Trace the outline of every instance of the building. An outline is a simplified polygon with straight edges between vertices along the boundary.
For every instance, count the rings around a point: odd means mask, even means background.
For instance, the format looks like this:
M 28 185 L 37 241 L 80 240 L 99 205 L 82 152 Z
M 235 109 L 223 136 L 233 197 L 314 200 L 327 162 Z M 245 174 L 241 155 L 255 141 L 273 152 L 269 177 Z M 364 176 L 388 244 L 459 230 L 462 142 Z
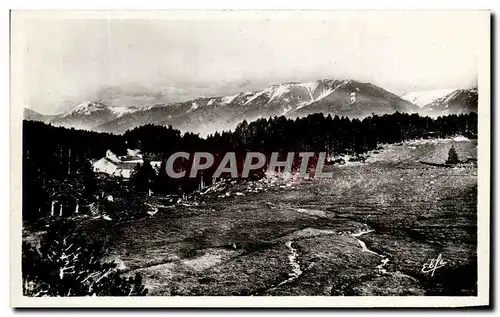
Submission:
M 111 176 L 119 177 L 127 179 L 130 178 L 132 172 L 136 165 L 144 162 L 142 157 L 142 153 L 138 150 L 127 149 L 127 155 L 123 156 L 118 156 L 110 150 L 106 151 L 106 156 L 100 159 L 93 163 L 92 167 L 94 172 L 107 174 Z
M 134 169 L 138 164 L 144 164 L 143 155 L 140 150 L 136 149 L 127 149 L 127 154 L 123 156 L 118 156 L 110 150 L 106 151 L 106 156 L 98 160 L 92 164 L 93 171 L 97 173 L 103 173 L 111 176 L 120 177 L 125 179 L 129 179 Z M 150 163 L 155 170 L 159 169 L 162 161 L 151 161 Z

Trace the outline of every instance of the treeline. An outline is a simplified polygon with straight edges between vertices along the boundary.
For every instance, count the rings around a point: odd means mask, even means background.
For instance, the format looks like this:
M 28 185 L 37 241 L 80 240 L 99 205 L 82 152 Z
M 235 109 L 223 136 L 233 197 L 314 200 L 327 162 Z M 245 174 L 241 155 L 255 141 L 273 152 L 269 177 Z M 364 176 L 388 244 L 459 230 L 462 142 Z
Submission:
M 34 121 L 23 121 L 23 173 L 22 178 L 23 186 L 22 191 L 23 195 L 23 219 L 28 220 L 35 219 L 42 215 L 46 215 L 50 213 L 59 213 L 66 209 L 76 210 L 87 205 L 95 200 L 95 195 L 97 188 L 97 180 L 93 172 L 90 160 L 103 156 L 108 148 L 120 153 L 125 152 L 125 145 L 121 136 L 57 127 Z
M 461 134 L 471 138 L 477 135 L 477 113 L 444 116 L 436 118 L 422 117 L 417 114 L 396 113 L 388 115 L 373 115 L 362 120 L 321 114 L 312 114 L 306 117 L 294 119 L 288 119 L 283 116 L 257 120 L 250 123 L 244 121 L 238 124 L 234 131 L 217 132 L 204 138 L 192 133 L 181 134 L 178 130 L 168 127 L 149 125 L 142 126 L 126 132 L 122 137 L 130 146 L 139 144 L 144 153 L 149 154 L 151 158 L 159 160 L 164 159 L 172 153 L 180 151 L 192 152 L 197 151 L 206 151 L 214 153 L 224 153 L 228 151 L 256 151 L 264 153 L 276 152 L 305 151 L 319 152 L 326 151 L 331 155 L 346 154 L 360 154 L 375 148 L 381 143 L 397 143 L 405 140 L 426 137 L 447 137 Z
M 375 115 L 367 117 L 362 120 L 336 116 L 324 115 L 320 113 L 293 120 L 283 117 L 276 117 L 268 119 L 260 119 L 250 123 L 244 121 L 237 126 L 234 132 L 215 133 L 207 138 L 207 142 L 215 149 L 224 151 L 235 150 L 257 151 L 267 153 L 274 151 L 280 152 L 301 151 L 321 152 L 326 151 L 329 155 L 350 154 L 360 154 L 376 148 L 379 143 L 397 143 L 405 140 L 426 137 L 447 137 L 460 134 L 472 137 L 477 134 L 477 113 L 451 115 L 434 119 L 427 117 L 422 117 L 417 114 L 396 113 L 382 116 Z
M 316 114 L 294 120 L 283 117 L 260 119 L 249 123 L 243 120 L 234 131 L 218 132 L 203 138 L 196 134 L 181 132 L 171 127 L 147 125 L 133 129 L 121 135 L 116 135 L 56 127 L 39 122 L 23 121 L 23 219 L 35 219 L 43 215 L 85 208 L 97 200 L 102 181 L 93 173 L 90 162 L 103 157 L 108 149 L 119 155 L 125 153 L 127 148 L 140 148 L 144 153 L 145 165 L 136 167 L 128 186 L 132 192 L 144 193 L 152 190 L 158 194 L 188 192 L 199 187 L 201 173 L 197 179 L 187 178 L 173 180 L 165 174 L 165 161 L 174 152 L 182 151 L 190 153 L 198 151 L 210 152 L 216 155 L 215 167 L 225 153 L 230 151 L 238 153 L 238 164 L 242 163 L 246 151 L 256 151 L 268 155 L 272 152 L 326 152 L 332 156 L 343 154 L 359 154 L 375 149 L 382 143 L 397 143 L 408 139 L 436 137 L 448 137 L 459 134 L 474 138 L 477 134 L 477 113 L 472 113 L 439 117 L 434 119 L 413 114 L 394 113 L 390 115 L 374 115 L 361 120 L 344 117 Z M 211 184 L 214 168 L 203 172 L 204 183 Z M 149 160 L 160 160 L 164 163 L 158 171 L 149 166 Z M 177 162 L 179 168 L 189 172 L 191 160 Z M 262 175 L 258 170 L 253 176 L 258 177 Z
M 251 151 L 264 153 L 269 158 L 272 152 L 282 153 L 279 160 L 285 160 L 287 152 L 326 152 L 330 156 L 347 154 L 358 155 L 377 148 L 380 143 L 398 143 L 406 140 L 420 138 L 444 138 L 454 136 L 458 134 L 473 138 L 477 135 L 477 113 L 453 115 L 435 118 L 422 117 L 417 114 L 396 113 L 388 115 L 373 115 L 362 120 L 336 116 L 324 115 L 320 113 L 293 120 L 283 117 L 263 118 L 249 123 L 244 121 L 237 125 L 234 131 L 217 132 L 204 138 L 188 133 L 182 135 L 175 129 L 152 125 L 142 126 L 126 132 L 124 136 L 129 144 L 141 144 L 143 151 L 155 159 L 165 161 L 173 152 L 184 151 L 190 153 L 197 151 L 206 151 L 215 155 L 215 161 L 211 168 L 200 173 L 196 179 L 187 177 L 175 180 L 167 177 L 164 164 L 155 176 L 148 167 L 143 167 L 139 183 L 141 188 L 149 187 L 158 193 L 168 193 L 174 191 L 190 191 L 198 188 L 202 176 L 204 184 L 211 184 L 212 176 L 225 153 L 236 152 L 238 169 L 240 172 L 246 152 Z M 182 170 L 189 174 L 192 163 L 192 158 L 183 162 Z M 260 170 L 250 172 L 255 177 L 262 177 L 265 166 Z M 311 165 L 316 164 L 313 158 Z M 298 157 L 294 162 L 298 163 Z M 146 175 L 152 175 L 149 179 Z

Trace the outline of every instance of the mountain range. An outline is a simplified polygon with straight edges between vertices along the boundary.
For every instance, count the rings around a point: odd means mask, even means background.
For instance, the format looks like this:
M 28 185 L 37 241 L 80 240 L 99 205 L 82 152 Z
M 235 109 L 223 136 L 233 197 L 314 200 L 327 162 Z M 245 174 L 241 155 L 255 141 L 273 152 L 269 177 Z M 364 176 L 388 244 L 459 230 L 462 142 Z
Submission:
M 477 89 L 462 89 L 419 92 L 414 92 L 400 97 L 375 85 L 351 80 L 340 80 L 325 79 L 312 82 L 290 82 L 270 86 L 262 90 L 243 92 L 228 96 L 202 97 L 180 102 L 137 107 L 113 107 L 94 101 L 82 103 L 66 113 L 50 116 L 46 116 L 25 108 L 25 119 L 47 122 L 57 126 L 71 127 L 119 134 L 144 124 L 170 125 L 182 131 L 188 131 L 204 135 L 218 131 L 232 129 L 243 120 L 251 121 L 262 117 L 279 116 L 283 115 L 289 118 L 295 118 L 318 112 L 335 115 L 361 118 L 373 114 L 383 114 L 396 112 L 419 113 L 431 115 L 477 111 Z
M 412 92 L 404 95 L 401 98 L 411 102 L 420 107 L 420 112 L 423 114 L 438 114 L 461 113 L 465 113 L 478 110 L 478 92 L 476 87 L 471 89 L 443 89 Z

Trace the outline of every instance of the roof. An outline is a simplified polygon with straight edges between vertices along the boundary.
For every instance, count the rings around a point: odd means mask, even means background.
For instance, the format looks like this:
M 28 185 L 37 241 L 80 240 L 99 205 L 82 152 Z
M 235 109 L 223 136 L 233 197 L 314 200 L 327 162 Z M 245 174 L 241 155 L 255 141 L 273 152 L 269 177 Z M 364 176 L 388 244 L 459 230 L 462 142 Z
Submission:
M 101 158 L 101 159 L 97 161 L 92 164 L 94 170 L 100 172 L 104 172 L 110 174 L 111 174 L 115 171 L 117 167 L 117 163 L 114 162 L 107 158 Z
M 129 161 L 137 161 L 142 160 L 142 157 L 138 156 L 127 155 L 125 156 L 121 156 L 118 158 L 124 162 Z

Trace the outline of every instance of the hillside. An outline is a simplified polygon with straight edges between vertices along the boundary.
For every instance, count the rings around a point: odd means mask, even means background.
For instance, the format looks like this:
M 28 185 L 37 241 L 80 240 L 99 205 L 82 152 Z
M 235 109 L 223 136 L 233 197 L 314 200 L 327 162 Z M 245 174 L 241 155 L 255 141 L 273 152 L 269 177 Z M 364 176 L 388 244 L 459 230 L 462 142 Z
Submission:
M 147 111 L 149 107 L 111 107 L 99 102 L 86 102 L 78 105 L 78 106 L 67 112 L 53 117 L 47 121 L 56 126 L 72 127 L 82 129 L 94 130 L 98 126 L 121 117 L 125 114 L 137 111 Z
M 472 112 L 470 111 L 478 112 L 478 92 L 476 87 L 471 89 L 443 89 L 411 92 L 400 97 L 403 99 L 413 103 L 420 107 L 419 112 L 425 115 L 441 115 L 463 113 Z
M 151 295 L 213 295 L 224 296 L 247 295 L 287 295 L 291 296 L 346 295 L 413 295 L 472 296 L 477 294 L 477 267 L 475 249 L 477 227 L 476 222 L 477 168 L 431 168 L 418 162 L 431 156 L 443 162 L 450 145 L 455 144 L 460 155 L 476 153 L 477 141 L 447 139 L 436 142 L 432 139 L 406 143 L 381 150 L 375 161 L 353 166 L 336 166 L 332 179 L 308 181 L 289 179 L 285 184 L 270 180 L 245 183 L 234 182 L 223 188 L 214 186 L 213 193 L 206 190 L 203 204 L 191 204 L 190 197 L 178 204 L 161 201 L 158 213 L 154 216 L 124 222 L 100 220 L 89 220 L 88 234 L 106 241 L 110 259 L 119 262 L 125 274 L 141 273 Z M 441 253 L 448 264 L 438 270 L 434 276 L 422 272 L 422 266 Z M 407 157 L 401 166 L 392 165 L 392 157 Z
M 401 96 L 401 98 L 410 102 L 420 107 L 424 107 L 437 99 L 441 98 L 455 91 L 457 89 L 436 89 L 434 90 L 414 91 Z
M 284 115 L 290 118 L 302 117 L 312 113 L 336 114 L 353 117 L 363 117 L 373 113 L 378 114 L 392 113 L 396 111 L 413 113 L 418 109 L 415 105 L 377 86 L 352 80 L 337 80 L 325 79 L 307 83 L 291 82 L 270 86 L 262 90 L 238 93 L 230 96 L 202 97 L 186 101 L 166 104 L 158 104 L 145 107 L 111 107 L 99 102 L 87 102 L 79 105 L 70 111 L 56 116 L 47 121 L 55 125 L 95 130 L 100 132 L 123 133 L 127 130 L 146 124 L 171 125 L 183 131 L 190 131 L 204 135 L 220 130 L 233 129 L 237 123 L 245 120 L 250 121 L 258 118 Z
M 43 115 L 31 109 L 27 108 L 24 109 L 23 117 L 25 120 L 36 121 L 41 121 L 43 122 L 47 120 L 50 116 Z
M 310 83 L 286 83 L 271 86 L 263 90 L 236 94 L 231 96 L 200 98 L 184 102 L 167 105 L 158 105 L 145 112 L 135 112 L 126 114 L 121 117 L 97 127 L 98 131 L 121 133 L 133 127 L 149 123 L 165 125 L 171 125 L 185 131 L 190 131 L 203 134 L 225 129 L 233 129 L 238 122 L 245 120 L 254 120 L 258 118 L 284 115 L 290 118 L 300 117 L 319 112 L 358 117 L 369 115 L 373 113 L 414 112 L 417 108 L 410 103 L 383 89 L 370 84 L 361 83 L 351 80 L 321 80 Z
M 460 89 L 456 90 L 449 94 L 441 98 L 439 98 L 430 103 L 426 107 L 431 111 L 440 111 L 448 114 L 457 113 L 463 113 L 473 111 L 477 112 L 478 108 L 478 93 L 477 88 L 473 89 Z
M 290 82 L 270 86 L 262 90 L 238 93 L 231 96 L 201 97 L 182 102 L 138 107 L 112 107 L 99 102 L 83 102 L 70 111 L 56 116 L 44 116 L 29 109 L 25 110 L 25 119 L 43 121 L 58 126 L 71 127 L 120 134 L 136 127 L 148 124 L 171 125 L 175 128 L 204 135 L 217 131 L 234 129 L 237 124 L 244 120 L 251 121 L 262 117 L 285 116 L 289 118 L 303 117 L 313 113 L 320 113 L 359 118 L 374 114 L 385 114 L 397 112 L 417 113 L 433 116 L 472 112 L 478 109 L 478 96 L 477 89 L 444 89 L 412 92 L 400 97 L 372 84 L 349 80 L 339 80 L 325 79 L 312 82 Z

